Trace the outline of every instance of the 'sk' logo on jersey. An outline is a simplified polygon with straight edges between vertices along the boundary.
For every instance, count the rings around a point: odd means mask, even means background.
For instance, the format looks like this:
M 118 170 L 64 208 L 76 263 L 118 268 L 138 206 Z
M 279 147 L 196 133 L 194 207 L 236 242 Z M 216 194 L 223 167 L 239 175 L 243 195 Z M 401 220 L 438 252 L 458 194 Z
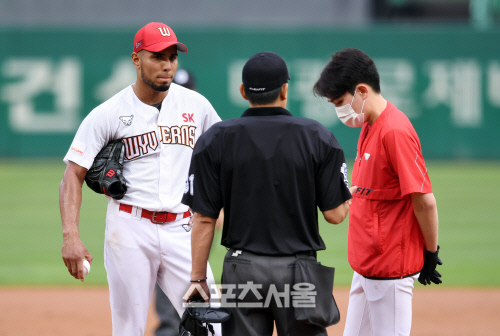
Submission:
M 132 122 L 134 115 L 129 115 L 131 116 L 120 116 L 119 118 L 123 123 L 126 126 L 130 126 Z

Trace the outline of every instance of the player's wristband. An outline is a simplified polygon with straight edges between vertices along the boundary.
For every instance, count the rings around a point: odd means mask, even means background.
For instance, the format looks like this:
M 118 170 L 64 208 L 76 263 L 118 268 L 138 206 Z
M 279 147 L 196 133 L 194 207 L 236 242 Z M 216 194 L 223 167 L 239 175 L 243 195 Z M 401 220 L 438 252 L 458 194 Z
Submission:
M 206 281 L 207 279 L 207 277 L 205 277 L 205 278 L 197 280 L 190 280 L 191 283 L 202 282 Z

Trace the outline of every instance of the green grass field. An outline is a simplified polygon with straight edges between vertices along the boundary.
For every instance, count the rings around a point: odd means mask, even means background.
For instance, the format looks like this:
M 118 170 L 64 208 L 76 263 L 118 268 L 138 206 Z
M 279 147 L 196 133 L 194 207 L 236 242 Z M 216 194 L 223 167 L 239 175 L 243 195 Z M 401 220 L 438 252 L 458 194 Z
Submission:
M 58 190 L 65 166 L 61 160 L 1 160 L 0 165 L 0 207 L 0 286 L 42 286 L 67 285 L 84 286 L 70 276 L 65 267 L 60 254 L 62 241 L 60 216 L 58 206 Z M 500 162 L 463 163 L 455 162 L 427 162 L 438 206 L 440 225 L 440 255 L 444 263 L 440 268 L 445 286 L 500 286 L 500 217 L 497 212 L 500 202 Z M 104 196 L 95 194 L 85 187 L 80 222 L 80 230 L 83 241 L 94 257 L 92 270 L 84 285 L 102 286 L 106 284 L 106 276 L 103 261 L 104 224 L 106 201 Z M 319 225 L 328 250 L 319 253 L 319 258 L 322 263 L 336 268 L 335 286 L 349 286 L 352 274 L 346 255 L 347 221 L 335 226 L 322 221 Z M 219 245 L 220 238 L 217 234 L 210 259 L 216 278 L 220 279 L 222 260 L 225 248 Z

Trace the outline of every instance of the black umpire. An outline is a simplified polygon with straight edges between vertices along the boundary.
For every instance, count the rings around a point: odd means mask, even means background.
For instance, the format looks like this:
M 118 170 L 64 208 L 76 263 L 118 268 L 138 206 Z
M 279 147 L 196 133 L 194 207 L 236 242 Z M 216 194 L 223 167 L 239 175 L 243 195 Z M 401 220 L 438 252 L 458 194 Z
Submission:
M 215 222 L 222 207 L 225 213 L 221 244 L 229 249 L 225 257 L 222 278 L 222 304 L 234 306 L 232 319 L 222 325 L 223 336 L 255 336 L 272 335 L 275 322 L 278 335 L 327 335 L 325 328 L 297 321 L 294 317 L 292 288 L 294 273 L 293 266 L 297 257 L 316 258 L 316 251 L 326 249 L 319 232 L 317 207 L 321 210 L 326 220 L 333 224 L 342 223 L 348 212 L 351 195 L 346 185 L 347 181 L 344 154 L 334 135 L 317 121 L 293 116 L 286 108 L 289 76 L 286 64 L 280 56 L 271 52 L 260 52 L 249 59 L 243 68 L 240 92 L 250 106 L 241 117 L 220 122 L 214 125 L 200 137 L 194 149 L 183 203 L 189 205 L 194 210 L 192 240 L 192 261 L 191 286 L 186 295 L 191 296 L 202 289 L 208 295 L 209 290 L 206 284 L 206 265 L 214 233 Z

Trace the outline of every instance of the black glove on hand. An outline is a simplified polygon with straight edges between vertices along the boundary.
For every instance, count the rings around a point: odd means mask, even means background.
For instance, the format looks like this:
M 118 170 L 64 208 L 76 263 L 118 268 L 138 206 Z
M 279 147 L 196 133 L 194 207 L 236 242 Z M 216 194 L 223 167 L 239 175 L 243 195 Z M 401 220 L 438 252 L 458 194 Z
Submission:
M 424 264 L 419 276 L 418 280 L 421 284 L 425 285 L 433 283 L 438 284 L 442 283 L 441 275 L 436 269 L 436 265 L 442 265 L 442 262 L 438 255 L 440 247 L 438 246 L 436 252 L 425 251 L 425 255 Z
M 123 198 L 127 190 L 126 183 L 123 173 L 123 165 L 125 149 L 122 139 L 111 140 L 106 146 L 105 145 L 96 156 L 92 165 L 86 174 L 85 181 L 90 188 L 97 193 L 103 194 L 103 193 L 118 200 Z

